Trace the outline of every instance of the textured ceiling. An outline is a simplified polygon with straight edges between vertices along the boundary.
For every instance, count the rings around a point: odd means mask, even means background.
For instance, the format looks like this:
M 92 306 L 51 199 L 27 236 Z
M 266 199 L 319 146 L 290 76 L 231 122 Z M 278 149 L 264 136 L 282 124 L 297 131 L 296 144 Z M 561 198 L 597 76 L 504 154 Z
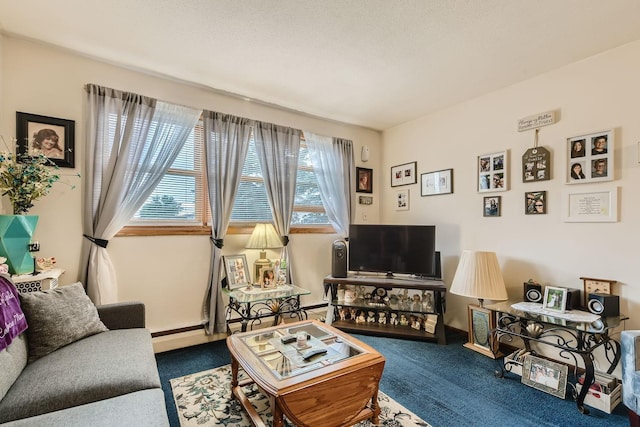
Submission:
M 42 41 L 123 66 L 153 72 L 317 116 L 382 130 L 428 113 L 501 88 L 640 38 L 640 0 L 193 0 L 0 0 L 0 31 L 9 35 Z

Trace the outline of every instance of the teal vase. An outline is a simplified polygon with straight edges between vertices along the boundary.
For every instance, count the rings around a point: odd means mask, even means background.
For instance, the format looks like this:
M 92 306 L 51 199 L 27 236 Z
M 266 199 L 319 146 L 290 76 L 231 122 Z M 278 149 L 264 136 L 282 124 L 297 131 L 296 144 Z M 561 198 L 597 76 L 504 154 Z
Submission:
M 7 258 L 7 262 L 10 274 L 24 274 L 33 272 L 34 268 L 34 262 L 29 250 L 29 246 L 39 218 L 37 215 L 0 215 L 0 256 Z

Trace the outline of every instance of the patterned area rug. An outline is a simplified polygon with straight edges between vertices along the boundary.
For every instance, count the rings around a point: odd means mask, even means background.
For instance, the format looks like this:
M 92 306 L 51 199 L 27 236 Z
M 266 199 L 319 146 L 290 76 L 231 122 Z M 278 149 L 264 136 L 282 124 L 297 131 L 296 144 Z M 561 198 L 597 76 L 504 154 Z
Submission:
M 244 410 L 233 396 L 230 389 L 231 375 L 231 369 L 229 364 L 218 368 L 181 377 L 170 380 L 171 385 L 181 427 L 199 427 L 216 426 L 239 427 L 251 427 L 252 423 Z M 378 398 L 381 409 L 378 426 L 405 427 L 432 427 L 383 393 L 379 391 Z M 252 385 L 245 387 L 245 392 L 263 420 L 268 425 L 272 425 L 272 418 L 268 398 L 258 391 L 256 386 Z M 359 427 L 371 427 L 375 426 L 369 421 L 364 421 L 355 425 Z M 285 420 L 285 425 L 289 427 L 293 426 Z M 242 380 L 244 372 L 240 371 Z

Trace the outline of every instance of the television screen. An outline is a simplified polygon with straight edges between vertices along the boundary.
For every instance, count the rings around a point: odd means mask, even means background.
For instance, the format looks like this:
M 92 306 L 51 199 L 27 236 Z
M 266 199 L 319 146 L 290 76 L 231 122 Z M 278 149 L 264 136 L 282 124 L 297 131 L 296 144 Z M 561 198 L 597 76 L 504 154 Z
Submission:
M 435 225 L 355 225 L 350 225 L 348 255 L 350 271 L 359 272 L 383 272 L 389 274 L 413 274 L 413 275 L 433 278 L 438 276 L 440 270 L 436 263 L 435 242 Z

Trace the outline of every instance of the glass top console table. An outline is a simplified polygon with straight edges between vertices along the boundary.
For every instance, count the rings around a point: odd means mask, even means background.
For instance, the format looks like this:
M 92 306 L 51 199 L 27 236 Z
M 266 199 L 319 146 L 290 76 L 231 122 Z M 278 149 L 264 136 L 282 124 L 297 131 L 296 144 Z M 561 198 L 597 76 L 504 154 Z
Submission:
M 497 349 L 499 342 L 511 342 L 516 337 L 521 338 L 527 351 L 532 351 L 531 344 L 538 343 L 559 349 L 559 356 L 569 361 L 571 365 L 578 367 L 581 360 L 585 369 L 584 383 L 579 393 L 574 392 L 579 411 L 584 414 L 589 414 L 588 410 L 584 405 L 584 399 L 595 378 L 594 365 L 594 352 L 601 347 L 609 366 L 606 373 L 612 374 L 620 359 L 620 344 L 609 335 L 625 321 L 629 316 L 600 317 L 587 312 L 577 311 L 556 314 L 542 309 L 542 304 L 508 301 L 485 306 L 485 308 L 497 312 L 497 327 L 491 333 L 491 338 L 495 344 L 490 347 Z M 505 370 L 503 365 L 498 375 L 502 376 Z M 573 373 L 577 382 L 577 373 Z
M 257 287 L 245 287 L 231 290 L 223 288 L 223 294 L 227 296 L 229 300 L 226 310 L 227 326 L 234 313 L 240 316 L 241 322 L 241 331 L 246 333 L 248 326 L 252 329 L 255 324 L 260 324 L 263 318 L 274 316 L 273 325 L 277 325 L 284 314 L 299 320 L 306 320 L 308 317 L 306 312 L 302 307 L 300 300 L 301 295 L 309 295 L 311 291 L 292 285 L 284 284 L 272 289 L 264 289 Z

